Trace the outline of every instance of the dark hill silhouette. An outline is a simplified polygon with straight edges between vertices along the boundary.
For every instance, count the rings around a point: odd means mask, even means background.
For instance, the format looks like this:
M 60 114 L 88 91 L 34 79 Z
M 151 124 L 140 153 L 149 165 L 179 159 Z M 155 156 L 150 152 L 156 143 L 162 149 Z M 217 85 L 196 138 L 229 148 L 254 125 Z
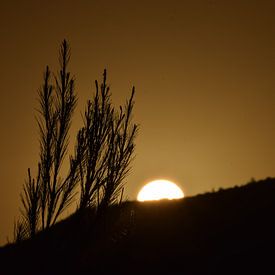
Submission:
M 173 201 L 165 201 L 144 203 L 134 202 L 126 202 L 121 205 L 109 208 L 105 218 L 98 221 L 96 228 L 94 225 L 95 217 L 92 209 L 88 209 L 84 212 L 78 213 L 59 223 L 48 231 L 38 234 L 34 239 L 13 245 L 8 245 L 0 249 L 0 274 L 275 274 L 274 260 L 275 242 L 275 179 L 268 178 L 260 181 L 253 181 L 243 186 L 226 189 Z

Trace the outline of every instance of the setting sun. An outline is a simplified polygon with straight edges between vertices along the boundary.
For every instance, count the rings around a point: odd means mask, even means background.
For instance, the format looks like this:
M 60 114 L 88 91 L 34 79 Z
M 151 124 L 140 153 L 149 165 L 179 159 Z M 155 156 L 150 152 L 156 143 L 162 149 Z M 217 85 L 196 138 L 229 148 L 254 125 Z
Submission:
M 155 180 L 150 182 L 144 186 L 143 187 L 138 194 L 137 199 L 139 201 L 159 200 L 162 199 L 176 199 L 183 198 L 184 194 L 180 188 L 174 183 L 170 181 L 166 180 Z

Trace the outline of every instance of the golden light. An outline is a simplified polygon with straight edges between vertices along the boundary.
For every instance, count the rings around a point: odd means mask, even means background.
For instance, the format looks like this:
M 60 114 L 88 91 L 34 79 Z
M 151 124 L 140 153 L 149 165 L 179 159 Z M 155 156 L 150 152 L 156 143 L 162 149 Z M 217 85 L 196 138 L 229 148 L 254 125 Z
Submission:
M 148 201 L 152 200 L 169 199 L 176 199 L 183 198 L 184 194 L 180 188 L 174 183 L 170 181 L 161 179 L 159 180 L 155 180 L 150 182 L 144 186 L 143 187 L 138 194 L 137 199 L 139 201 Z

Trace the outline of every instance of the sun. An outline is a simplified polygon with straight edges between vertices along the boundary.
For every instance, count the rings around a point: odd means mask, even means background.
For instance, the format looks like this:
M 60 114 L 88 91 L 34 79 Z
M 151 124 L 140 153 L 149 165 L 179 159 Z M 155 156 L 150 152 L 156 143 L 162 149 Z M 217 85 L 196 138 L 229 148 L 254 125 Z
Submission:
M 152 200 L 169 199 L 176 199 L 183 198 L 184 194 L 182 190 L 174 183 L 168 180 L 160 179 L 159 180 L 155 180 L 150 182 L 144 186 L 143 187 L 139 192 L 137 198 L 138 201 L 148 201 Z

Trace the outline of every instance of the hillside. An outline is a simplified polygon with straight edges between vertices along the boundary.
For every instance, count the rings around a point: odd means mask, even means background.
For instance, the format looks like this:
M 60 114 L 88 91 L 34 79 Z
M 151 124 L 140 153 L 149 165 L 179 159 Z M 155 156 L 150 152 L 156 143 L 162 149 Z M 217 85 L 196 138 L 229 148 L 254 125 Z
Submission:
M 34 240 L 15 245 L 8 245 L 0 249 L 0 274 L 253 274 L 275 274 L 275 269 L 273 264 L 275 247 L 275 179 L 268 178 L 264 180 L 252 182 L 243 186 L 226 189 L 173 201 L 165 201 L 144 203 L 134 202 L 127 202 L 119 206 L 110 208 L 107 216 L 94 226 L 94 218 L 93 211 L 88 209 L 86 213 L 76 214 L 59 223 L 48 232 L 40 233 Z

